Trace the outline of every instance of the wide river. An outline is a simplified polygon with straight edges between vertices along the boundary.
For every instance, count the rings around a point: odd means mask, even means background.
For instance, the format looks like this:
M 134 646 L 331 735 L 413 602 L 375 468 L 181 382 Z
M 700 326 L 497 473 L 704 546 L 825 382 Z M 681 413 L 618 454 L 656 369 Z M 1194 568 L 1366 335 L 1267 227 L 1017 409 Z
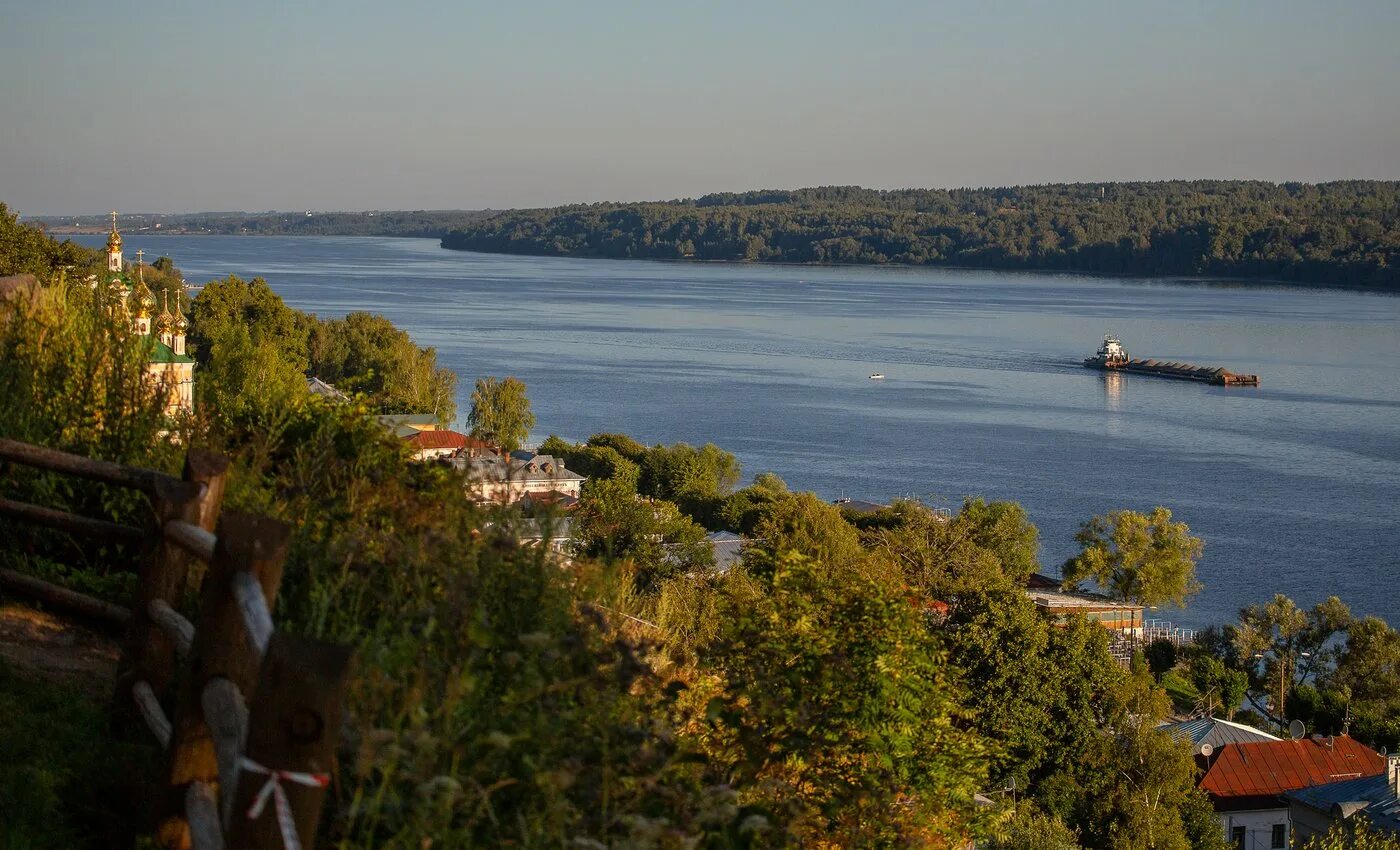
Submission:
M 853 267 L 788 267 L 534 258 L 453 252 L 423 239 L 132 235 L 127 248 L 172 256 L 192 284 L 227 275 L 263 276 L 292 306 L 327 317 L 364 310 L 386 315 L 459 374 L 459 409 L 465 411 L 475 377 L 513 374 L 528 383 L 538 431 L 580 440 L 597 431 L 622 431 L 646 442 L 713 442 L 739 455 L 747 475 L 774 470 L 794 488 L 880 501 L 905 495 L 953 508 L 968 494 L 1022 502 L 1042 532 L 1042 561 L 1052 573 L 1074 550 L 1073 536 L 1081 521 L 1108 510 L 1166 505 L 1207 542 L 1198 572 L 1206 588 L 1187 610 L 1154 613 L 1187 626 L 1232 620 L 1240 606 L 1284 593 L 1307 605 L 1333 593 L 1361 611 L 1400 622 L 1400 297 L 1339 291 L 1043 274 Z M 1080 367 L 1110 331 L 1136 356 L 1216 365 L 1262 376 L 1259 388 L 1224 388 L 1144 376 L 1103 374 Z

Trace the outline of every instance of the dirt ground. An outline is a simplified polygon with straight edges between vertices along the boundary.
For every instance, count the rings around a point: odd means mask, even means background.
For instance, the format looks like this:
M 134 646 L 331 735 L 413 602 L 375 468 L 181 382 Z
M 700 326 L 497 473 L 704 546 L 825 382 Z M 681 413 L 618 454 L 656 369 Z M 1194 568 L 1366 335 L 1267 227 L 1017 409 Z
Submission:
M 117 640 L 111 635 L 65 618 L 12 601 L 0 601 L 0 659 L 17 671 L 50 680 L 73 684 L 96 695 L 106 694 L 113 686 L 120 651 Z

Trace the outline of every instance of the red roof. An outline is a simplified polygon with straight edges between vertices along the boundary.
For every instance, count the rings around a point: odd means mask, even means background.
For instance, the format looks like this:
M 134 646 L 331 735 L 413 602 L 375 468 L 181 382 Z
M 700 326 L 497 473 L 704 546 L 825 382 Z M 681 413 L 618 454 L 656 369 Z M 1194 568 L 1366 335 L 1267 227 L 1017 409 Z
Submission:
M 1385 758 L 1346 735 L 1331 738 L 1316 737 L 1305 739 L 1230 744 L 1223 747 L 1201 780 L 1200 787 L 1216 799 L 1269 796 L 1317 785 L 1385 773 Z
M 451 430 L 427 430 L 416 432 L 403 438 L 408 444 L 419 450 L 436 449 L 458 449 L 462 448 L 485 449 L 493 449 L 494 447 L 485 442 Z

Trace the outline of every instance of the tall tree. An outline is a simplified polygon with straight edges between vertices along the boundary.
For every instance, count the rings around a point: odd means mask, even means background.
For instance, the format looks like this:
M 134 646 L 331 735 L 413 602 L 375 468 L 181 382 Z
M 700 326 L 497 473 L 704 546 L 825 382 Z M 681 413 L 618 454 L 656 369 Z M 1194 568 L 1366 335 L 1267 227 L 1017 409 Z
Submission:
M 527 396 L 525 383 L 513 377 L 499 378 L 489 376 L 477 379 L 471 399 L 472 405 L 468 420 L 472 436 L 495 443 L 507 452 L 516 450 L 528 437 L 536 421 Z
M 1173 521 L 1170 510 L 1158 506 L 1149 515 L 1125 509 L 1093 518 L 1084 524 L 1075 539 L 1083 547 L 1080 553 L 1065 563 L 1062 573 L 1067 586 L 1074 587 L 1086 579 L 1091 579 L 1112 597 L 1146 606 L 1169 604 L 1184 607 L 1187 599 L 1202 589 L 1195 576 L 1195 566 L 1203 548 L 1203 541 L 1191 535 L 1187 524 Z

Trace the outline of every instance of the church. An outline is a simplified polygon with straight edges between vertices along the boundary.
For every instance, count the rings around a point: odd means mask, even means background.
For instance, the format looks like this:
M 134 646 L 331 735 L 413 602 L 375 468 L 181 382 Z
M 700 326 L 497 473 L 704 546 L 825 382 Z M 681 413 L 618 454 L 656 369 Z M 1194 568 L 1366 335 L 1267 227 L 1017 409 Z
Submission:
M 134 280 L 124 267 L 121 236 L 117 229 L 116 213 L 112 212 L 112 228 L 105 247 L 107 258 L 107 291 L 111 308 L 119 314 L 130 318 L 132 331 L 146 339 L 148 347 L 147 373 L 152 387 L 166 393 L 166 414 L 171 415 L 192 412 L 195 360 L 186 353 L 185 337 L 189 324 L 181 308 L 182 294 L 177 294 L 175 308 L 171 310 L 167 299 L 162 300 L 159 313 L 155 313 L 158 301 L 144 282 L 139 250 Z

